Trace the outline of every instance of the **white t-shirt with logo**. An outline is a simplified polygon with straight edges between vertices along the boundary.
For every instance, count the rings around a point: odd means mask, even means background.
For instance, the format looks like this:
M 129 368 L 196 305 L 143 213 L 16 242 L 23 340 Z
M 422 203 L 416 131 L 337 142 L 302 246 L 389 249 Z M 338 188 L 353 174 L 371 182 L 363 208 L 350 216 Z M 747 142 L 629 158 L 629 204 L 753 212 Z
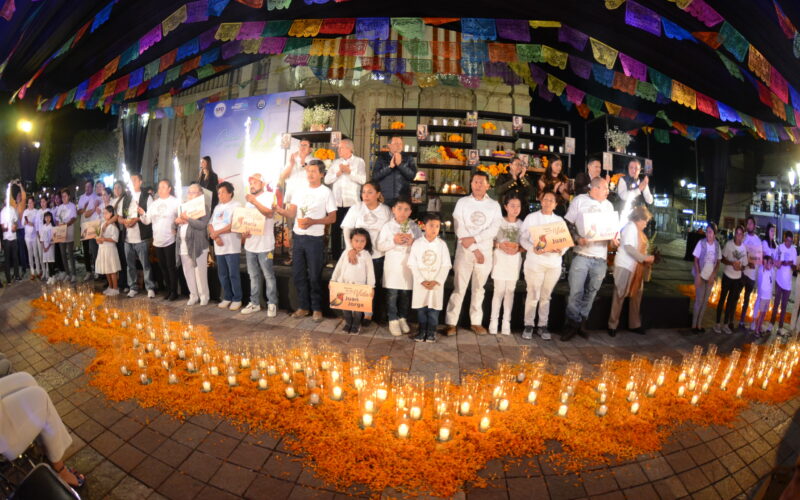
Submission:
M 70 202 L 68 203 L 59 205 L 56 209 L 55 219 L 56 218 L 57 225 L 61 225 L 65 224 L 71 220 L 75 220 L 77 217 L 77 209 L 74 203 Z M 74 221 L 72 226 L 67 226 L 65 243 L 74 242 Z
M 293 231 L 297 235 L 324 236 L 325 224 L 315 224 L 305 229 L 301 229 L 296 220 L 303 218 L 320 219 L 324 218 L 331 212 L 335 212 L 337 209 L 335 200 L 331 190 L 327 186 L 321 185 L 315 188 L 308 186 L 301 187 L 295 191 L 293 195 L 292 204 L 297 206 L 297 211 Z
M 212 215 L 210 223 L 215 231 L 232 224 L 234 208 L 242 206 L 238 201 L 231 200 L 229 203 L 219 203 L 215 208 Z M 221 246 L 214 242 L 214 250 L 216 255 L 240 254 L 241 248 L 241 237 L 239 233 L 228 232 L 219 236 L 223 243 Z
M 36 241 L 37 237 L 37 209 L 27 209 L 23 212 L 22 223 L 24 224 L 25 238 L 25 242 L 32 242 Z
M 176 242 L 176 230 L 175 219 L 177 218 L 180 205 L 180 201 L 174 196 L 169 196 L 166 198 L 159 198 L 148 204 L 147 212 L 141 218 L 143 223 L 152 225 L 153 237 L 153 246 L 160 248 L 166 247 Z
M 743 243 L 737 246 L 733 240 L 729 240 L 726 244 L 722 251 L 723 258 L 730 262 L 738 261 L 741 265 L 741 269 L 736 271 L 731 263 L 724 265 L 724 275 L 731 279 L 736 280 L 740 279 L 745 268 L 747 264 L 747 251 Z
M 454 228 L 456 236 L 459 240 L 470 237 L 475 238 L 476 243 L 466 250 L 471 252 L 477 249 L 481 250 L 485 257 L 490 257 L 494 239 L 499 229 L 503 217 L 499 203 L 486 195 L 479 201 L 471 195 L 459 199 L 453 211 Z M 459 243 L 456 249 L 463 249 L 463 246 Z
M 519 277 L 522 261 L 522 255 L 518 252 L 513 255 L 511 255 L 498 247 L 494 249 L 493 268 L 491 274 L 493 280 L 517 281 Z M 518 219 L 514 222 L 510 222 L 502 218 L 495 240 L 499 243 L 506 242 L 510 242 L 520 243 L 522 221 Z
M 16 241 L 17 238 L 16 233 L 13 229 L 13 225 L 18 223 L 18 214 L 16 209 L 5 205 L 0 212 L 0 222 L 4 228 L 3 235 L 3 239 L 9 241 Z
M 578 220 L 584 213 L 609 213 L 614 212 L 614 207 L 608 200 L 598 201 L 587 194 L 583 194 L 574 198 L 570 204 L 564 219 L 573 224 L 578 224 Z M 585 246 L 577 245 L 573 248 L 577 254 L 592 258 L 596 258 L 606 260 L 608 252 L 608 242 L 605 240 L 588 242 Z
M 274 217 L 265 217 L 264 227 L 262 235 L 252 235 L 247 238 L 244 245 L 247 252 L 258 253 L 271 252 L 275 249 L 274 221 Z M 274 193 L 265 190 L 255 198 L 260 204 L 267 208 L 271 208 L 275 197 Z M 248 208 L 255 208 L 254 204 L 247 202 L 245 206 Z
M 792 278 L 792 266 L 796 263 L 798 255 L 795 246 L 791 245 L 787 248 L 785 244 L 781 244 L 777 249 L 777 259 L 776 263 L 786 262 L 790 263 L 779 267 L 776 272 L 776 282 L 779 287 L 784 290 L 791 290 L 792 286 L 791 282 Z
M 344 208 L 339 208 L 339 210 L 348 210 L 342 222 L 341 227 L 349 229 L 362 228 L 366 230 L 369 234 L 373 250 L 371 255 L 374 260 L 384 256 L 384 253 L 379 250 L 377 244 L 378 238 L 381 228 L 387 224 L 392 218 L 391 211 L 388 206 L 380 203 L 374 209 L 370 209 L 362 202 L 358 202 L 348 209 Z M 348 250 L 352 247 L 348 238 L 345 238 L 345 245 Z
M 703 280 L 707 280 L 711 278 L 717 260 L 721 260 L 722 256 L 720 255 L 716 255 L 716 242 L 709 243 L 704 239 L 699 241 L 693 252 L 693 256 L 699 259 L 701 257 L 703 250 L 703 245 L 705 248 L 705 256 L 704 261 L 699 263 L 701 270 L 701 277 Z

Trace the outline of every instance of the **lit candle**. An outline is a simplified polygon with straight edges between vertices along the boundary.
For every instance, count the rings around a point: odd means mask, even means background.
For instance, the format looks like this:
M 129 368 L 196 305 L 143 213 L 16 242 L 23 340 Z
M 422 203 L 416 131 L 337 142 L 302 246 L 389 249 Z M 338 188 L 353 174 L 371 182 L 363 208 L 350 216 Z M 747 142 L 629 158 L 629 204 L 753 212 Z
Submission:
M 154 354 L 156 358 L 161 358 L 163 353 L 162 352 L 160 348 L 155 348 L 154 350 Z
M 298 372 L 303 371 L 303 367 L 301 362 L 299 360 L 295 360 L 292 364 L 292 367 L 295 372 Z
M 178 381 L 177 375 L 174 373 L 169 373 L 168 380 L 170 384 L 176 384 Z
M 684 385 L 680 385 L 677 392 L 678 397 L 684 397 L 685 395 L 685 390 L 686 390 Z
M 690 404 L 695 405 L 697 405 L 699 401 L 699 395 L 697 394 L 693 394 L 690 401 Z
M 607 405 L 603 404 L 601 404 L 597 409 L 596 414 L 601 417 L 605 416 L 607 413 L 608 409 Z
M 169 369 L 169 360 L 165 358 L 166 359 L 162 359 L 161 364 L 164 369 L 167 370 Z
M 210 372 L 212 376 L 217 376 L 219 375 L 219 371 L 217 366 L 215 365 L 214 365 L 210 367 Z
M 210 392 L 211 390 L 211 382 L 207 380 L 206 380 L 202 382 L 202 391 L 205 392 Z
M 142 373 L 140 376 L 140 382 L 145 385 L 149 383 L 149 379 L 146 373 Z
M 532 386 L 531 386 L 533 390 L 537 390 L 540 388 L 541 384 L 541 380 L 539 379 L 535 379 L 532 384 Z
M 342 399 L 342 388 L 339 386 L 334 386 L 332 390 L 332 399 L 336 400 L 337 401 Z
M 605 392 L 607 390 L 607 386 L 606 383 L 602 382 L 600 382 L 597 387 L 597 391 L 603 393 L 601 392 Z
M 400 409 L 402 409 L 406 407 L 406 399 L 402 396 L 398 396 L 396 400 L 396 407 Z
M 152 343 L 148 343 L 146 346 L 146 352 L 152 352 L 154 349 L 154 344 Z
M 137 364 L 139 368 L 144 368 L 146 365 L 145 360 L 142 358 L 138 358 L 137 360 Z
M 469 402 L 470 401 L 465 401 L 460 404 L 460 413 L 463 417 L 470 414 L 471 406 Z
M 250 367 L 250 359 L 246 357 L 242 357 L 244 358 L 241 358 L 240 363 L 241 368 L 245 369 Z
M 384 388 L 378 388 L 376 391 L 376 396 L 380 401 L 384 401 L 387 399 L 388 395 L 388 390 Z
M 335 383 L 339 382 L 341 376 L 339 372 L 340 371 L 334 370 L 332 371 L 331 372 L 331 380 L 334 384 Z
M 286 371 L 282 371 L 281 374 L 281 378 L 284 383 L 290 383 L 291 381 L 291 377 L 290 373 Z
M 561 404 L 558 409 L 558 416 L 563 417 L 565 417 L 567 413 L 568 409 L 568 406 L 565 404 Z
M 267 379 L 263 377 L 260 377 L 258 381 L 258 388 L 261 390 L 266 390 L 268 387 Z
M 678 382 L 684 382 L 686 378 L 686 372 L 684 371 L 682 371 L 679 376 L 678 378 Z
M 295 389 L 291 386 L 287 386 L 289 387 L 286 387 L 285 392 L 287 398 L 290 399 L 294 398 L 296 395 Z
M 318 393 L 314 392 L 310 394 L 309 399 L 309 403 L 313 406 L 314 406 L 318 405 L 320 401 L 320 397 Z
M 196 370 L 194 362 L 190 361 L 187 361 L 186 367 L 187 365 L 187 371 L 191 373 L 195 372 Z
M 704 393 L 708 393 L 709 389 L 709 384 L 708 382 L 704 382 L 701 387 L 701 391 Z
M 79 328 L 80 327 L 80 323 L 78 319 L 76 318 L 74 321 L 74 326 L 75 328 Z
M 407 438 L 409 434 L 410 429 L 407 423 L 402 423 L 398 426 L 397 431 L 397 433 L 398 437 L 403 438 Z
M 632 402 L 638 398 L 636 391 L 632 391 L 628 394 L 627 398 L 627 402 Z
M 768 385 L 769 380 L 768 378 L 764 378 L 762 382 L 761 387 L 762 390 L 766 390 Z
M 497 398 L 501 395 L 502 391 L 502 387 L 498 385 L 499 386 L 495 386 L 493 389 L 492 397 L 496 399 Z
M 632 414 L 634 414 L 634 415 L 638 413 L 640 406 L 639 402 L 638 401 L 631 403 L 631 407 L 630 409 Z
M 170 341 L 169 344 L 169 350 L 173 352 L 176 351 L 177 347 L 177 343 L 174 341 Z
M 277 366 L 275 365 L 268 365 L 267 369 L 267 373 L 269 376 L 273 376 L 277 374 Z
M 485 432 L 489 429 L 490 425 L 490 418 L 487 416 L 483 416 L 480 421 L 479 424 L 479 429 L 481 432 Z
M 363 389 L 366 383 L 364 379 L 359 377 L 358 377 L 354 379 L 354 385 L 359 391 Z
M 371 400 L 365 400 L 364 405 L 364 409 L 365 411 L 370 413 L 374 412 L 374 402 Z
M 665 379 L 665 375 L 662 373 L 660 373 L 657 378 L 657 380 L 656 382 L 659 387 L 664 385 Z
M 122 365 L 120 369 L 121 373 L 125 376 L 129 376 L 131 373 L 125 365 Z
M 649 386 L 647 394 L 648 397 L 654 397 L 655 393 L 656 393 L 657 385 L 654 383 Z
M 509 406 L 509 400 L 504 398 L 498 401 L 497 409 L 500 411 L 507 411 Z
M 602 403 L 606 403 L 607 401 L 608 393 L 605 391 L 604 391 L 600 393 L 598 397 L 598 402 Z
M 227 376 L 228 385 L 232 387 L 237 385 L 237 383 L 236 376 L 232 374 Z
M 417 420 L 421 418 L 422 414 L 421 408 L 417 406 L 412 406 L 409 410 L 409 415 L 411 419 Z
M 743 392 L 743 386 L 740 385 L 737 389 L 736 393 L 736 397 L 741 397 Z
M 625 390 L 627 391 L 631 391 L 633 389 L 634 385 L 634 384 L 633 380 L 629 380 L 626 384 Z
M 230 363 L 231 357 L 230 355 L 226 353 L 223 357 L 223 361 L 226 365 Z
M 260 377 L 260 372 L 259 370 L 254 368 L 254 369 L 251 370 L 250 379 L 251 381 L 255 381 L 259 379 Z
M 532 404 L 536 404 L 535 403 L 537 399 L 537 391 L 533 390 L 531 390 L 528 395 L 527 398 L 528 403 Z
M 438 434 L 438 440 L 444 442 L 449 440 L 450 438 L 450 429 L 446 427 L 443 427 L 439 429 Z
M 372 414 L 368 413 L 366 413 L 362 415 L 361 419 L 362 427 L 371 427 L 373 423 L 373 418 Z
M 133 341 L 133 346 L 134 348 L 138 348 L 140 344 L 140 342 L 138 338 L 136 337 L 134 337 L 132 343 Z
M 186 357 L 186 352 L 184 349 L 180 349 L 178 352 L 178 358 L 182 360 L 184 360 Z
M 688 390 L 693 391 L 696 387 L 696 381 L 694 380 L 690 380 L 688 386 Z

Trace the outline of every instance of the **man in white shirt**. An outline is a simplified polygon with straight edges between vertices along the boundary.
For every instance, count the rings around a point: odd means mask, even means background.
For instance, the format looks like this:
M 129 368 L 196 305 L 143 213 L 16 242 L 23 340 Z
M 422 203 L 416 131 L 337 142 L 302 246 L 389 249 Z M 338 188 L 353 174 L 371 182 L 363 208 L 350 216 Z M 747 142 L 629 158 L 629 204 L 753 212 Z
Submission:
M 588 317 L 594 300 L 607 271 L 607 254 L 608 240 L 590 241 L 576 228 L 582 225 L 581 219 L 585 213 L 614 213 L 614 206 L 607 200 L 608 192 L 608 183 L 603 177 L 595 177 L 590 183 L 589 194 L 580 195 L 573 199 L 564 218 L 568 222 L 574 239 L 577 244 L 573 249 L 575 253 L 571 263 L 568 277 L 569 291 L 566 312 L 567 319 L 561 341 L 569 341 L 577 334 L 586 337 L 583 324 Z M 613 244 L 618 246 L 618 236 L 614 236 Z
M 746 220 L 746 233 L 744 237 L 743 244 L 747 252 L 748 264 L 744 269 L 742 278 L 744 293 L 744 298 L 739 325 L 740 329 L 745 329 L 745 321 L 749 306 L 750 296 L 754 289 L 757 270 L 761 263 L 762 252 L 763 253 L 761 240 L 756 232 L 756 224 L 754 216 L 748 216 Z
M 284 203 L 288 206 L 292 199 L 294 192 L 298 189 L 309 186 L 305 170 L 305 165 L 314 158 L 311 152 L 311 144 L 309 140 L 304 139 L 299 141 L 299 145 L 298 150 L 291 154 L 287 163 L 280 176 L 280 182 L 284 182 Z M 292 234 L 290 231 L 289 238 L 290 256 L 294 246 L 291 241 Z M 289 226 L 293 226 L 295 221 L 288 219 L 284 222 Z
M 350 207 L 359 202 L 362 185 L 366 182 L 366 167 L 363 159 L 353 155 L 354 144 L 350 139 L 342 139 L 338 149 L 339 158 L 335 159 L 325 175 L 324 183 L 331 187 L 337 207 L 337 221 L 331 228 L 331 237 L 332 259 L 338 261 L 343 248 L 342 233 L 341 225 Z
M 627 172 L 619 181 L 617 187 L 617 194 L 622 202 L 628 205 L 631 209 L 635 206 L 643 203 L 652 204 L 654 199 L 649 189 L 649 176 L 644 176 L 643 180 L 639 180 L 639 176 L 641 171 L 641 162 L 637 159 L 631 159 L 628 165 Z
M 267 317 L 276 317 L 278 300 L 276 279 L 273 267 L 273 252 L 275 247 L 274 224 L 274 214 L 272 207 L 276 200 L 274 191 L 266 190 L 261 174 L 255 174 L 249 178 L 250 191 L 245 197 L 247 202 L 246 207 L 257 209 L 265 218 L 262 235 L 252 235 L 244 232 L 241 237 L 245 248 L 247 268 L 250 279 L 250 303 L 241 310 L 241 314 L 247 315 L 261 310 L 261 277 L 264 276 L 267 300 Z
M 792 278 L 798 255 L 794 243 L 793 233 L 790 231 L 784 231 L 783 240 L 783 244 L 779 245 L 777 253 L 778 257 L 774 262 L 775 272 L 775 299 L 773 304 L 772 315 L 770 322 L 773 323 L 773 329 L 779 336 L 783 328 L 788 302 L 792 289 Z M 776 320 L 779 314 L 779 320 L 776 324 Z
M 17 245 L 20 243 L 17 241 L 18 215 L 16 208 L 6 203 L 0 211 L 0 226 L 2 229 L 2 248 L 4 255 L 6 280 L 9 285 L 12 281 L 11 269 L 15 270 L 13 279 L 17 281 L 21 281 L 21 272 L 19 264 Z
M 492 252 L 495 237 L 502 221 L 502 213 L 499 203 L 492 199 L 486 194 L 490 186 L 487 173 L 474 171 L 471 180 L 471 195 L 458 200 L 453 213 L 455 234 L 458 239 L 454 264 L 454 287 L 447 304 L 445 321 L 446 325 L 445 335 L 450 336 L 457 334 L 457 325 L 467 288 L 471 283 L 470 314 L 471 329 L 475 334 L 482 335 L 489 333 L 482 325 L 484 293 L 484 288 L 492 269 Z
M 176 251 L 176 236 L 177 228 L 176 221 L 180 206 L 179 200 L 171 194 L 174 190 L 171 181 L 163 179 L 158 183 L 157 199 L 150 203 L 146 211 L 139 207 L 138 212 L 141 222 L 151 227 L 153 236 L 153 245 L 155 249 L 165 288 L 165 294 L 164 299 L 170 301 L 178 299 L 178 285 Z
M 100 219 L 97 209 L 102 204 L 102 200 L 96 195 L 95 190 L 94 181 L 88 178 L 84 185 L 84 193 L 79 198 L 77 206 L 77 212 L 80 217 L 80 224 Z M 87 272 L 85 280 L 88 281 L 96 277 L 93 271 L 98 249 L 97 243 L 95 239 L 82 240 L 82 247 L 85 267 Z
M 71 202 L 71 194 L 69 189 L 64 189 L 61 193 L 62 204 L 57 207 L 55 213 L 56 222 L 58 226 L 66 226 L 66 236 L 64 242 L 56 244 L 62 259 L 62 263 L 65 272 L 70 281 L 74 282 L 76 278 L 76 272 L 74 250 L 74 224 L 77 219 L 77 210 L 75 204 Z
M 308 162 L 306 166 L 306 172 L 309 185 L 295 192 L 287 209 L 275 208 L 275 212 L 282 216 L 295 219 L 293 231 L 293 250 L 292 273 L 293 281 L 296 287 L 299 307 L 293 314 L 293 318 L 303 318 L 313 311 L 312 319 L 316 322 L 322 322 L 322 299 L 321 273 L 323 265 L 325 225 L 334 223 L 336 219 L 336 203 L 331 190 L 321 183 L 324 173 L 324 162 L 315 159 Z
M 153 275 L 148 253 L 150 240 L 152 239 L 152 228 L 142 223 L 139 217 L 139 207 L 146 212 L 147 208 L 153 201 L 149 195 L 142 191 L 142 178 L 140 174 L 136 173 L 130 175 L 133 192 L 127 194 L 120 206 L 118 216 L 120 221 L 126 228 L 125 247 L 125 254 L 127 265 L 127 279 L 130 286 L 128 297 L 133 298 L 138 294 L 138 285 L 136 264 L 137 258 L 143 267 L 145 285 L 149 298 L 154 298 L 156 286 Z
M 217 262 L 217 271 L 223 294 L 222 300 L 217 306 L 222 309 L 228 308 L 234 312 L 241 308 L 242 294 L 240 270 L 241 236 L 232 232 L 233 216 L 234 210 L 242 205 L 237 201 L 233 201 L 234 187 L 230 182 L 224 181 L 219 184 L 217 188 L 219 203 L 214 209 L 208 227 L 209 236 L 214 242 L 214 250 Z

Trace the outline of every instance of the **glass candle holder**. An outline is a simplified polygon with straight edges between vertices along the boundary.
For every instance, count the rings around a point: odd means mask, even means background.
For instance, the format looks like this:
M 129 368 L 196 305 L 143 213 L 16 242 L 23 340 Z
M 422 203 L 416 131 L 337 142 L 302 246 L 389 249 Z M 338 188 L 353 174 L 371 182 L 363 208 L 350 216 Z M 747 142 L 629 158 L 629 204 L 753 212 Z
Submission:
M 265 372 L 261 372 L 261 373 L 257 381 L 259 391 L 260 390 L 267 390 L 269 385 L 268 383 L 268 379 Z
M 452 421 L 449 417 L 445 417 L 441 419 L 438 429 L 436 437 L 437 441 L 442 443 L 447 442 L 451 440 L 453 435 L 453 430 Z
M 491 427 L 491 414 L 488 409 L 481 413 L 480 418 L 478 424 L 478 430 L 481 432 L 487 432 Z
M 140 377 L 139 375 L 140 384 L 145 385 L 149 385 L 152 381 L 148 374 L 147 367 L 143 367 L 145 368 L 140 369 Z
M 321 388 L 315 388 L 310 390 L 308 398 L 308 404 L 314 407 L 318 405 L 322 402 L 321 392 Z
M 331 384 L 331 391 L 330 396 L 331 400 L 336 401 L 341 401 L 344 396 L 344 392 L 342 386 L 338 384 Z
M 227 383 L 229 387 L 234 387 L 238 386 L 237 373 L 236 369 L 232 366 L 229 366 L 226 372 L 227 378 L 226 376 Z
M 411 422 L 407 414 L 403 413 L 402 412 L 396 422 L 395 431 L 395 437 L 402 439 L 409 439 L 411 432 Z
M 212 386 L 211 377 L 205 373 L 204 372 L 201 382 L 201 392 L 207 393 L 212 391 Z
M 170 369 L 167 373 L 168 373 L 168 383 L 171 385 L 177 384 L 179 381 L 177 374 L 174 370 Z

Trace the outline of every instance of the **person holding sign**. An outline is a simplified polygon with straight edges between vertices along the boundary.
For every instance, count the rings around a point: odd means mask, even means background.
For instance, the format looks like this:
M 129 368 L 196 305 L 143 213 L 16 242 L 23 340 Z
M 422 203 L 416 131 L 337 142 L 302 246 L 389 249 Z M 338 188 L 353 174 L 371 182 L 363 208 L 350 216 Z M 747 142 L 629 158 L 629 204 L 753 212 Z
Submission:
M 413 242 L 408 258 L 408 267 L 411 271 L 413 278 L 412 307 L 418 310 L 419 331 L 414 340 L 418 342 L 435 342 L 436 333 L 440 312 L 443 306 L 444 284 L 451 267 L 450 255 L 446 242 L 439 237 L 441 222 L 439 214 L 429 212 L 423 216 L 424 235 Z
M 348 209 L 359 203 L 362 186 L 366 181 L 366 167 L 363 159 L 353 154 L 353 142 L 349 139 L 342 139 L 338 148 L 338 158 L 334 160 L 325 175 L 324 183 L 331 187 L 337 206 L 337 223 L 331 226 L 331 246 L 333 259 L 338 259 L 342 251 L 342 223 L 348 213 Z M 349 238 L 344 234 L 345 247 L 348 247 Z
M 323 265 L 325 225 L 335 223 L 337 209 L 335 200 L 330 189 L 321 183 L 325 170 L 323 161 L 314 159 L 308 162 L 305 167 L 308 183 L 308 187 L 302 187 L 295 192 L 287 209 L 275 208 L 275 212 L 284 217 L 295 219 L 293 234 L 294 247 L 292 265 L 292 278 L 297 290 L 299 308 L 291 316 L 295 318 L 303 318 L 313 312 L 312 319 L 316 322 L 322 322 L 322 297 L 321 274 Z
M 97 238 L 97 242 L 99 246 L 97 259 L 95 263 L 95 268 L 98 273 L 106 276 L 108 283 L 108 288 L 104 291 L 104 295 L 113 296 L 119 295 L 118 280 L 118 274 L 121 269 L 121 267 L 116 249 L 116 244 L 119 237 L 119 232 L 115 224 L 110 222 L 114 216 L 114 211 L 113 207 L 109 205 L 104 209 L 104 223 L 102 227 L 101 234 Z
M 355 263 L 351 258 L 350 252 L 343 253 L 340 257 L 332 274 L 331 282 L 366 285 L 374 287 L 376 282 L 371 254 L 373 249 L 369 232 L 362 228 L 355 228 L 349 234 L 350 251 L 355 253 Z M 342 331 L 355 335 L 360 332 L 362 318 L 364 313 L 358 311 L 343 309 L 345 324 Z
M 176 248 L 176 220 L 180 206 L 180 201 L 175 197 L 172 182 L 166 179 L 161 179 L 158 184 L 156 200 L 149 204 L 146 211 L 139 206 L 138 210 L 142 223 L 152 227 L 153 241 L 165 286 L 165 300 L 172 301 L 178 299 L 178 286 Z
M 538 336 L 543 340 L 549 340 L 553 337 L 548 329 L 549 309 L 552 292 L 561 274 L 562 257 L 573 243 L 566 225 L 561 217 L 553 213 L 557 205 L 555 193 L 550 192 L 541 197 L 541 210 L 527 216 L 520 229 L 520 243 L 527 253 L 524 265 L 524 273 L 527 289 L 524 311 L 524 327 L 522 339 L 531 340 L 535 329 Z M 544 226 L 554 228 L 550 234 L 544 233 L 535 238 L 533 233 Z M 538 323 L 535 319 L 538 311 Z
M 641 171 L 641 162 L 637 159 L 631 159 L 628 164 L 627 173 L 619 179 L 616 190 L 618 196 L 623 203 L 629 204 L 629 206 L 634 207 L 643 203 L 652 204 L 654 200 L 649 188 L 649 177 L 647 176 L 640 180 L 639 178 Z
M 274 223 L 274 213 L 272 208 L 276 203 L 275 193 L 265 189 L 265 184 L 260 173 L 256 173 L 248 178 L 250 192 L 245 196 L 247 208 L 256 210 L 264 217 L 263 228 L 261 235 L 254 235 L 244 231 L 241 236 L 245 249 L 247 269 L 250 280 L 250 302 L 240 313 L 244 315 L 252 314 L 261 310 L 261 280 L 262 274 L 264 279 L 267 299 L 267 317 L 276 317 L 278 303 L 277 284 L 273 266 L 273 252 L 275 248 Z
M 615 336 L 623 303 L 626 297 L 629 297 L 629 309 L 628 330 L 644 336 L 645 331 L 641 324 L 640 308 L 647 267 L 652 265 L 656 257 L 646 254 L 649 241 L 644 231 L 652 216 L 645 206 L 641 205 L 632 210 L 629 216 L 629 221 L 621 232 L 620 247 L 617 251 L 614 262 L 614 286 L 611 310 L 608 322 L 608 332 L 611 337 Z
M 101 216 L 98 210 L 102 204 L 102 200 L 95 193 L 93 180 L 89 179 L 85 181 L 84 188 L 85 192 L 79 197 L 77 207 L 77 212 L 81 219 L 81 224 L 92 221 L 101 221 Z M 98 250 L 98 245 L 94 238 L 82 239 L 83 255 L 87 275 L 84 281 L 88 281 L 98 276 L 93 272 Z
M 449 300 L 446 313 L 446 336 L 455 335 L 463 301 L 467 288 L 471 283 L 470 314 L 471 329 L 475 334 L 482 335 L 489 333 L 482 325 L 483 312 L 484 288 L 492 269 L 492 251 L 495 237 L 502 221 L 502 213 L 499 203 L 488 196 L 487 192 L 490 186 L 488 175 L 481 171 L 473 171 L 471 179 L 472 194 L 459 199 L 453 211 L 454 229 L 458 242 L 456 250 L 454 272 L 454 287 Z
M 508 168 L 508 173 L 500 174 L 497 178 L 494 189 L 497 196 L 504 198 L 507 193 L 512 193 L 521 200 L 521 207 L 520 218 L 523 219 L 528 215 L 530 204 L 533 199 L 534 191 L 534 185 L 530 178 L 521 158 L 516 155 L 511 161 Z
M 201 306 L 207 305 L 210 297 L 209 291 L 207 265 L 208 267 L 209 239 L 207 233 L 207 227 L 211 214 L 210 207 L 205 201 L 203 190 L 199 183 L 195 182 L 188 186 L 187 193 L 188 202 L 199 198 L 204 204 L 203 214 L 193 218 L 185 210 L 174 220 L 178 227 L 176 238 L 176 247 L 180 257 L 184 275 L 190 295 L 187 306 L 193 306 L 199 302 Z
M 711 221 L 706 228 L 706 238 L 698 242 L 693 252 L 694 262 L 692 269 L 695 287 L 695 300 L 693 310 L 692 329 L 693 333 L 704 333 L 705 329 L 701 326 L 704 313 L 716 278 L 718 267 L 722 257 L 720 246 L 716 239 L 717 226 Z
M 522 222 L 519 218 L 522 202 L 514 192 L 505 195 L 503 205 L 506 214 L 501 223 L 494 242 L 493 268 L 491 275 L 494 287 L 489 328 L 489 334 L 497 334 L 501 305 L 503 310 L 503 319 L 500 333 L 504 335 L 511 335 L 511 327 L 510 323 L 513 306 L 514 294 L 519 277 L 521 264 L 520 230 Z
M 56 209 L 56 217 L 58 224 L 65 233 L 64 240 L 57 244 L 63 266 L 66 274 L 73 283 L 76 279 L 76 274 L 74 250 L 74 231 L 73 227 L 78 215 L 75 204 L 71 202 L 71 198 L 69 189 L 64 189 L 61 193 L 62 203 Z
M 600 176 L 591 181 L 589 193 L 574 198 L 564 219 L 569 223 L 573 239 L 577 244 L 568 275 L 569 291 L 566 312 L 567 320 L 561 341 L 569 341 L 577 334 L 587 337 L 583 324 L 588 318 L 593 303 L 607 270 L 607 257 L 609 241 L 618 246 L 618 236 L 608 227 L 619 227 L 618 218 L 613 206 L 607 199 L 609 191 L 608 182 Z M 599 227 L 604 223 L 610 223 L 614 226 Z
M 218 275 L 223 291 L 223 298 L 217 306 L 222 309 L 228 308 L 232 311 L 238 311 L 241 307 L 242 295 L 240 271 L 241 236 L 232 232 L 234 208 L 241 206 L 239 202 L 233 200 L 234 188 L 230 182 L 224 181 L 217 188 L 219 202 L 213 211 L 208 227 L 208 235 L 214 242 L 214 250 L 216 258 Z
M 746 330 L 745 322 L 750 304 L 750 296 L 754 289 L 757 270 L 761 264 L 761 259 L 763 254 L 762 243 L 756 232 L 756 224 L 754 216 L 748 216 L 746 220 L 746 232 L 743 242 L 747 252 L 748 264 L 744 270 L 742 279 L 744 291 L 743 304 L 739 324 L 739 328 Z M 755 322 L 755 313 L 753 316 L 753 325 Z

